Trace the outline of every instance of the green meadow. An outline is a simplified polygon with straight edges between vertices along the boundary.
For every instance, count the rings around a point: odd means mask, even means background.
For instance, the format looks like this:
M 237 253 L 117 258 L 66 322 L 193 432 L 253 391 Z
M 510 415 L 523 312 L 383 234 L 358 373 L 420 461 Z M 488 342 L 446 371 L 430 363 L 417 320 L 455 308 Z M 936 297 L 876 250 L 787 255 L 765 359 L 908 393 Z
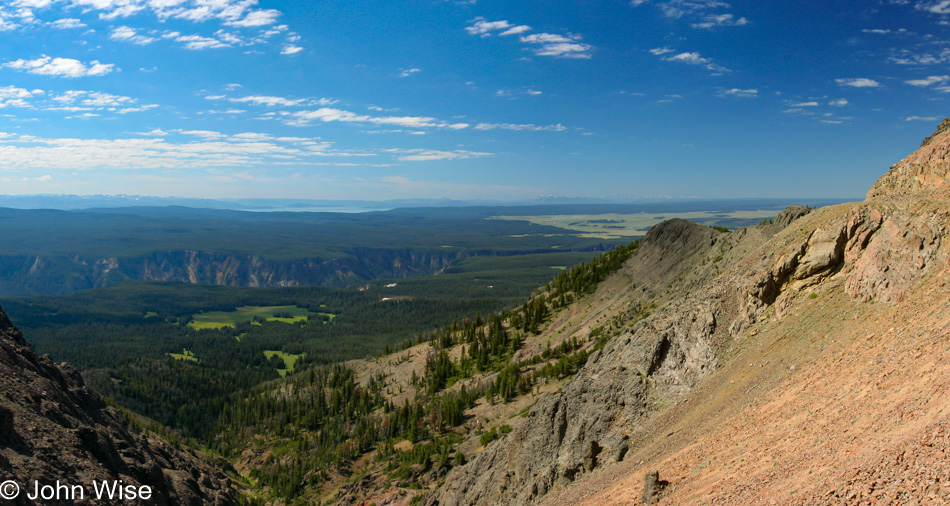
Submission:
M 168 355 L 177 360 L 185 360 L 195 362 L 199 361 L 192 351 L 188 349 L 183 349 L 183 353 L 169 353 Z
M 277 369 L 277 371 L 282 377 L 294 371 L 296 363 L 304 354 L 296 354 L 298 355 L 290 354 L 282 351 L 266 350 L 262 352 L 269 361 L 274 356 L 279 357 L 284 363 L 286 367 L 282 369 Z
M 226 327 L 233 327 L 239 323 L 253 321 L 257 316 L 268 321 L 273 321 L 292 324 L 301 321 L 306 321 L 309 316 L 317 316 L 324 313 L 314 313 L 298 306 L 289 306 L 246 306 L 238 307 L 236 311 L 229 312 L 219 311 L 194 314 L 188 326 L 196 330 L 209 329 L 218 329 Z M 327 314 L 331 321 L 336 315 Z

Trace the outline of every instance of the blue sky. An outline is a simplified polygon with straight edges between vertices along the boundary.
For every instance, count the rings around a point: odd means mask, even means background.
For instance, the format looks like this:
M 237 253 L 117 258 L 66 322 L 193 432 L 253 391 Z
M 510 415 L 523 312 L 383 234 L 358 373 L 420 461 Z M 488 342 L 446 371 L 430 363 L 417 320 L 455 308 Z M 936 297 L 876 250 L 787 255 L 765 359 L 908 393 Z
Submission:
M 390 198 L 523 199 L 541 194 L 586 197 L 859 197 L 891 165 L 913 150 L 950 110 L 950 0 L 819 1 L 775 2 L 699 0 L 429 1 L 113 0 L 12 0 L 0 5 L 0 193 L 130 194 L 222 198 L 386 199 Z

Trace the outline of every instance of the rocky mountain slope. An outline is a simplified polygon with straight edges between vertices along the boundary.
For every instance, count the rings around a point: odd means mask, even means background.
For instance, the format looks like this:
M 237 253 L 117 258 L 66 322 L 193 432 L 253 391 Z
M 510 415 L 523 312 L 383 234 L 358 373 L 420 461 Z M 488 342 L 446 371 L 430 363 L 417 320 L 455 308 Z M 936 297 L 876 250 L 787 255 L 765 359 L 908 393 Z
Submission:
M 872 187 L 865 202 L 823 208 L 809 213 L 791 208 L 769 229 L 754 227 L 716 238 L 700 227 L 670 221 L 657 226 L 623 270 L 632 280 L 630 287 L 660 306 L 649 317 L 626 326 L 559 391 L 542 396 L 510 433 L 446 476 L 444 485 L 427 497 L 428 504 L 629 503 L 640 500 L 647 472 L 658 468 L 660 485 L 643 497 L 666 504 L 810 504 L 902 501 L 939 504 L 950 499 L 947 372 L 950 355 L 948 297 L 944 286 L 950 251 L 946 240 L 950 222 L 950 133 L 946 121 L 920 149 L 896 165 Z M 664 287 L 650 279 L 671 280 Z
M 153 435 L 144 435 L 131 428 L 124 417 L 113 408 L 107 407 L 97 393 L 87 387 L 78 371 L 65 364 L 56 365 L 46 356 L 38 357 L 4 313 L 0 310 L 0 482 L 15 481 L 22 491 L 13 504 L 34 504 L 27 496 L 33 493 L 34 481 L 47 485 L 78 485 L 85 488 L 84 501 L 38 499 L 41 504 L 90 504 L 95 482 L 122 480 L 122 485 L 150 486 L 152 494 L 149 503 L 166 505 L 237 504 L 237 496 L 224 473 Z

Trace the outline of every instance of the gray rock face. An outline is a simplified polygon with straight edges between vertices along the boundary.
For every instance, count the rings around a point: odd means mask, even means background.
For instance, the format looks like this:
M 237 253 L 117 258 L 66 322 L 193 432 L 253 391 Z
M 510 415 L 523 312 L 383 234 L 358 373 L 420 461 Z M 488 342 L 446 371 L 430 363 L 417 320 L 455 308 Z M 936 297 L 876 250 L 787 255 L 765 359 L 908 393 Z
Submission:
M 87 387 L 78 371 L 65 364 L 56 365 L 46 356 L 38 357 L 0 309 L 0 481 L 15 480 L 23 490 L 16 504 L 34 504 L 26 496 L 26 487 L 36 481 L 54 486 L 57 480 L 64 484 L 84 486 L 88 491 L 83 501 L 42 501 L 43 504 L 91 504 L 92 481 L 122 480 L 124 485 L 148 485 L 152 491 L 152 504 L 170 505 L 237 504 L 237 498 L 225 474 L 156 438 L 147 438 L 133 430 L 119 412 L 105 405 L 100 396 Z

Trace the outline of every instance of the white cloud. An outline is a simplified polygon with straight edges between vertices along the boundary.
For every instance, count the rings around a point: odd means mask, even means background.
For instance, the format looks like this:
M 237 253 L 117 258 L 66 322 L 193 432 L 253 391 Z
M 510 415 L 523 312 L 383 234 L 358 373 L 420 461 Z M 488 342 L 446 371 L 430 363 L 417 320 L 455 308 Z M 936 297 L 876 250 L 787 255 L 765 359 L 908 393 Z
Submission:
M 499 34 L 502 36 L 515 35 L 523 33 L 531 30 L 531 27 L 527 25 L 517 25 L 519 26 L 514 26 Z
M 808 107 L 816 107 L 820 105 L 817 101 L 810 101 L 806 102 L 789 102 L 788 105 L 793 108 Z
M 732 8 L 730 4 L 717 0 L 668 0 L 655 2 L 655 6 L 664 17 L 671 19 L 692 19 L 691 27 L 698 29 L 711 29 L 719 27 L 736 26 L 743 26 L 749 23 L 748 19 L 744 17 L 736 18 L 733 14 L 725 13 L 710 13 L 711 10 Z M 647 3 L 651 0 L 631 0 L 630 5 L 636 7 Z
M 477 152 L 462 150 L 448 151 L 444 151 L 425 149 L 388 149 L 383 151 L 398 154 L 397 159 L 401 161 L 423 161 L 446 160 L 464 159 L 476 157 L 493 156 L 493 153 Z
M 33 106 L 27 101 L 37 95 L 43 94 L 43 90 L 29 90 L 12 86 L 0 87 L 0 109 L 8 107 L 30 108 Z
M 219 100 L 226 99 L 231 102 L 236 103 L 245 103 L 258 106 L 279 107 L 310 106 L 320 106 L 331 105 L 338 102 L 337 100 L 325 98 L 315 99 L 317 100 L 304 98 L 298 99 L 290 99 L 282 97 L 274 96 L 255 95 L 242 97 L 230 98 L 223 95 L 205 97 L 210 100 Z
M 935 54 L 927 52 L 918 53 L 905 49 L 896 52 L 898 53 L 890 57 L 889 61 L 896 64 L 905 65 L 933 65 L 950 63 L 950 48 L 946 48 Z
M 836 107 L 841 107 L 845 106 L 849 103 L 847 99 L 841 98 L 842 99 L 837 99 L 831 100 L 828 104 L 828 105 Z
M 706 58 L 701 57 L 700 53 L 696 52 L 684 52 L 667 58 L 667 61 L 677 61 L 693 65 L 699 65 L 704 64 L 710 61 Z
M 519 37 L 522 43 L 541 45 L 533 51 L 539 56 L 551 56 L 563 58 L 587 59 L 591 58 L 590 50 L 593 48 L 590 45 L 579 42 L 582 38 L 577 35 L 570 35 L 566 36 L 557 34 L 545 33 L 540 33 Z
M 743 89 L 733 88 L 723 92 L 723 95 L 739 97 L 748 98 L 752 98 L 758 95 L 758 89 Z
M 325 107 L 316 110 L 282 114 L 286 117 L 286 123 L 295 126 L 306 126 L 318 121 L 327 122 L 365 123 L 400 126 L 410 128 L 441 128 L 458 129 L 467 128 L 468 124 L 460 123 L 450 124 L 431 117 L 405 116 L 376 116 L 362 115 L 339 109 Z
M 110 35 L 110 39 L 120 41 L 128 42 L 139 45 L 146 45 L 157 40 L 158 39 L 137 34 L 135 30 L 126 26 L 121 26 L 114 29 Z
M 691 24 L 691 27 L 701 29 L 711 29 L 719 27 L 742 26 L 748 24 L 748 20 L 744 17 L 737 18 L 736 20 L 732 14 L 723 14 L 715 15 L 711 14 L 706 16 L 705 16 L 701 22 Z
M 559 132 L 568 129 L 560 124 L 541 126 L 533 124 L 492 123 L 479 123 L 473 128 L 483 131 L 498 129 L 517 131 L 555 131 Z
M 464 29 L 471 35 L 480 35 L 484 37 L 490 36 L 492 32 L 502 30 L 508 30 L 515 27 L 512 24 L 505 20 L 499 21 L 489 21 L 481 16 L 471 21 L 471 25 Z
M 94 92 L 78 90 L 70 90 L 59 96 L 53 97 L 53 100 L 62 103 L 79 103 L 84 106 L 93 107 L 97 107 L 124 106 L 135 102 L 136 100 L 127 96 L 122 96 L 99 92 Z
M 940 76 L 930 76 L 924 79 L 909 80 L 905 81 L 905 83 L 912 86 L 921 87 L 926 87 L 937 84 L 941 84 L 945 83 L 950 80 L 950 76 L 946 75 Z
M 950 0 L 941 0 L 937 1 L 926 1 L 918 2 L 915 6 L 916 9 L 921 10 L 935 14 L 944 15 L 950 14 Z
M 920 117 L 922 116 L 910 116 L 905 118 L 904 117 L 905 121 L 938 121 L 942 118 L 939 117 L 931 116 Z
M 665 61 L 685 63 L 690 65 L 703 66 L 715 75 L 720 75 L 732 71 L 725 67 L 715 63 L 709 58 L 703 57 L 699 52 L 684 52 L 669 56 L 664 56 L 676 52 L 668 47 L 653 48 L 649 52 L 654 55 L 660 57 Z
M 256 27 L 270 25 L 276 23 L 277 19 L 281 14 L 278 10 L 269 9 L 265 10 L 250 11 L 243 19 L 224 22 L 225 25 L 237 27 Z
M 404 69 L 399 73 L 400 77 L 408 77 L 415 73 L 417 73 L 421 71 L 419 68 L 411 67 L 410 68 Z
M 489 21 L 482 17 L 478 17 L 471 21 L 471 25 L 464 29 L 470 34 L 489 38 L 493 33 L 501 31 L 500 36 L 519 35 L 520 43 L 539 46 L 532 49 L 536 56 L 551 56 L 559 58 L 580 59 L 591 59 L 591 45 L 580 42 L 583 37 L 573 34 L 563 35 L 547 33 L 542 33 L 526 35 L 521 35 L 531 30 L 531 26 L 525 25 L 514 26 L 506 20 L 498 21 Z
M 841 86 L 846 86 L 860 88 L 872 88 L 881 87 L 880 83 L 874 80 L 866 78 L 841 78 L 834 81 Z
M 303 50 L 305 48 L 291 44 L 283 44 L 280 54 L 285 55 L 290 55 L 295 54 Z
M 589 59 L 593 56 L 589 53 L 591 46 L 587 44 L 575 43 L 559 43 L 557 44 L 547 44 L 536 50 L 535 54 L 539 56 L 552 56 L 564 58 Z
M 187 170 L 232 167 L 272 166 L 293 163 L 306 163 L 314 157 L 345 156 L 354 154 L 334 151 L 330 143 L 316 139 L 296 138 L 273 138 L 248 133 L 229 136 L 213 131 L 183 131 L 175 133 L 154 130 L 136 138 L 114 139 L 45 138 L 21 135 L 9 137 L 0 144 L 0 170 L 76 170 L 99 169 L 130 171 L 142 169 L 182 169 Z M 169 136 L 183 136 L 179 142 L 168 141 Z
M 33 74 L 72 78 L 91 76 L 100 76 L 113 72 L 114 64 L 103 64 L 96 60 L 91 61 L 88 66 L 77 60 L 66 58 L 52 58 L 44 55 L 40 58 L 33 60 L 25 60 L 21 59 L 4 64 L 5 67 L 26 71 Z
M 62 18 L 50 23 L 50 27 L 58 29 L 67 29 L 82 28 L 88 26 L 80 21 L 82 20 L 71 18 Z
M 186 36 L 178 36 L 175 40 L 178 42 L 183 42 L 186 49 L 194 50 L 198 50 L 230 47 L 230 45 L 218 39 L 205 37 L 197 35 L 188 35 Z
M 99 116 L 87 111 L 111 112 L 122 114 L 145 111 L 159 107 L 155 104 L 137 105 L 137 99 L 130 97 L 100 92 L 81 90 L 70 90 L 50 98 L 56 104 L 51 106 L 47 105 L 42 108 L 47 111 L 88 112 L 85 117 Z
M 540 33 L 520 37 L 520 41 L 524 43 L 535 43 L 539 44 L 558 43 L 566 43 L 573 42 L 576 38 L 567 37 L 562 35 L 546 33 Z

